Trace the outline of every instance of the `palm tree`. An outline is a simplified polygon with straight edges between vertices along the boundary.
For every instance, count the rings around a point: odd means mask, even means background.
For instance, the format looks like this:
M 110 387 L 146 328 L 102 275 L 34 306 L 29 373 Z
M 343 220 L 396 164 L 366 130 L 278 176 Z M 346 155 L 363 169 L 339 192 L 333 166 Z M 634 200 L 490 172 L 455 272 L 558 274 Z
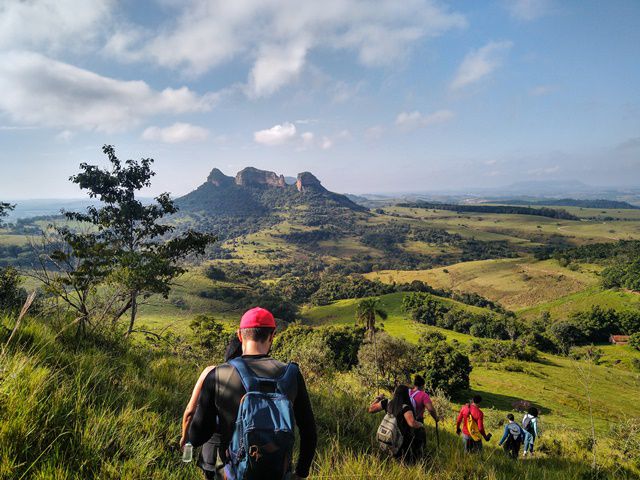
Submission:
M 371 333 L 375 333 L 375 329 L 376 317 L 380 317 L 384 321 L 387 317 L 386 311 L 380 308 L 380 298 L 365 298 L 358 303 L 356 309 L 356 325 L 361 322 L 364 324 L 366 330 Z
M 380 308 L 380 298 L 366 298 L 359 301 L 356 308 L 356 325 L 361 321 L 364 325 L 366 330 L 373 341 L 374 345 L 376 384 L 379 393 L 379 384 L 378 379 L 380 366 L 378 360 L 376 339 L 375 335 L 376 327 L 376 317 L 380 317 L 384 321 L 387 317 L 387 312 Z

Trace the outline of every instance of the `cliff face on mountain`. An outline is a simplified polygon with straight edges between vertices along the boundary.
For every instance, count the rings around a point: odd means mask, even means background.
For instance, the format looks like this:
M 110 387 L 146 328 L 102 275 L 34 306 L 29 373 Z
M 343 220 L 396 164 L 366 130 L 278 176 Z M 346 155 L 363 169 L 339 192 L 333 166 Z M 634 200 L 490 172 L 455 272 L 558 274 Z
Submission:
M 193 212 L 214 217 L 263 217 L 275 211 L 304 206 L 328 214 L 335 208 L 357 211 L 366 210 L 343 195 L 332 192 L 323 187 L 320 181 L 311 172 L 303 172 L 297 175 L 295 183 L 287 182 L 285 177 L 274 172 L 247 167 L 237 173 L 234 177 L 226 175 L 216 167 L 211 171 L 206 181 L 195 190 L 175 201 L 182 212 Z

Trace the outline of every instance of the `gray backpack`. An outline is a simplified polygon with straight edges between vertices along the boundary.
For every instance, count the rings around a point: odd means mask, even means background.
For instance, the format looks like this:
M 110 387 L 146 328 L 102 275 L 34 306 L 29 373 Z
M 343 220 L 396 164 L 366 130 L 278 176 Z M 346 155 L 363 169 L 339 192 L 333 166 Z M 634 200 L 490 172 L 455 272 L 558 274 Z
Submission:
M 384 452 L 391 455 L 395 455 L 399 452 L 403 442 L 403 436 L 398 424 L 397 417 L 389 413 L 386 413 L 378 428 L 376 436 L 380 449 Z

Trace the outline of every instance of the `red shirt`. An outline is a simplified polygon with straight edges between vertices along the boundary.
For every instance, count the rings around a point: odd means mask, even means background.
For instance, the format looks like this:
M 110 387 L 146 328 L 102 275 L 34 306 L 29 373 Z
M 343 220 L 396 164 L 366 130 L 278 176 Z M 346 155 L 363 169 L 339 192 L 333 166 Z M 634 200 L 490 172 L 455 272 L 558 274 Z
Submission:
M 469 414 L 469 410 L 471 410 L 471 415 L 474 420 L 476 420 L 479 429 L 482 435 L 485 436 L 483 421 L 483 413 L 477 405 L 471 403 L 471 406 L 465 404 L 461 409 L 457 418 L 456 427 L 459 428 L 462 422 L 462 431 L 464 435 L 469 435 L 467 424 L 467 418 Z

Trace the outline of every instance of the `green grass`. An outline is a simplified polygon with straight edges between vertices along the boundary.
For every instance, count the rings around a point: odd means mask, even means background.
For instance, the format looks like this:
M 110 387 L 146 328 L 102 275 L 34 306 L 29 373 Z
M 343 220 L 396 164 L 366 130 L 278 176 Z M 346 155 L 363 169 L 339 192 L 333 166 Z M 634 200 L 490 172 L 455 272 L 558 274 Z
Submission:
M 586 420 L 584 397 L 584 389 L 575 368 L 581 363 L 562 357 L 544 354 L 540 363 L 516 362 L 522 367 L 522 372 L 503 370 L 504 365 L 488 364 L 475 364 L 471 377 L 472 391 L 480 392 L 487 400 L 486 405 L 506 412 L 510 410 L 513 402 L 522 399 L 530 401 L 546 409 L 545 422 L 557 429 L 566 424 L 574 428 L 584 428 Z M 623 419 L 628 413 L 629 402 L 633 403 L 635 398 L 640 396 L 640 377 L 630 369 L 631 358 L 640 358 L 640 352 L 635 352 L 628 347 L 604 346 L 605 354 L 603 365 L 593 367 L 593 390 L 597 426 L 600 431 L 605 431 L 611 422 Z M 402 293 L 380 296 L 382 307 L 389 313 L 389 318 L 381 323 L 389 334 L 414 342 L 425 332 L 438 331 L 446 335 L 448 340 L 457 340 L 461 343 L 483 340 L 468 335 L 416 323 L 408 318 L 400 309 Z M 356 300 L 341 300 L 330 305 L 312 308 L 303 313 L 304 322 L 312 325 L 354 324 Z M 619 364 L 614 361 L 619 357 L 623 360 Z M 460 307 L 483 310 L 464 305 Z
M 0 479 L 32 479 L 45 480 L 122 479 L 196 480 L 203 477 L 194 464 L 182 464 L 177 447 L 181 413 L 203 364 L 170 351 L 153 349 L 144 342 L 125 342 L 119 335 L 93 336 L 79 342 L 67 333 L 57 334 L 48 321 L 26 320 L 5 355 L 0 358 Z M 585 401 L 581 398 L 578 378 L 565 375 L 575 364 L 549 356 L 548 363 L 538 367 L 538 376 L 498 371 L 477 365 L 472 375 L 473 389 L 484 394 L 486 429 L 499 437 L 505 412 L 511 411 L 510 400 L 523 394 L 542 405 L 543 436 L 537 441 L 538 453 L 536 459 L 514 462 L 506 458 L 494 439 L 486 445 L 482 458 L 462 456 L 459 438 L 454 435 L 454 414 L 459 406 L 453 403 L 440 427 L 440 446 L 436 446 L 433 422 L 427 422 L 428 454 L 424 461 L 410 467 L 380 455 L 373 438 L 381 416 L 364 413 L 372 394 L 348 372 L 307 382 L 319 432 L 319 446 L 309 479 L 380 479 L 403 480 L 407 478 L 460 479 L 583 479 L 590 478 L 590 454 L 577 444 L 587 435 Z M 599 366 L 593 377 L 598 386 L 593 392 L 595 410 L 610 422 L 628 413 L 628 406 L 637 399 L 639 380 Z M 637 478 L 640 470 L 626 459 L 598 416 L 597 458 L 602 478 Z M 2 329 L 0 344 L 5 345 L 8 331 Z M 1 321 L 8 327 L 13 322 L 6 318 Z

